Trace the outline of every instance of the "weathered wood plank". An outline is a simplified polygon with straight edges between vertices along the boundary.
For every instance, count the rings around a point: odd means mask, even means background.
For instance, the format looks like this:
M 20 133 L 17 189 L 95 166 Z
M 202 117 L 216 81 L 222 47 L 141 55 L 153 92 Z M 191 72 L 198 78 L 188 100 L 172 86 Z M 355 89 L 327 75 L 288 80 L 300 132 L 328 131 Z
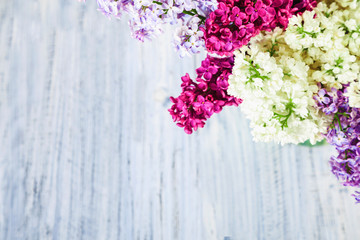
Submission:
M 193 72 L 203 55 L 192 59 L 178 59 L 169 42 L 172 34 L 168 32 L 155 42 L 141 44 L 130 38 L 126 21 L 109 21 L 96 11 L 95 0 L 84 5 L 73 0 L 59 1 L 16 1 L 0 2 L 0 239 L 207 239 L 223 239 L 228 236 L 234 239 L 357 239 L 360 234 L 360 212 L 347 189 L 339 185 L 330 172 L 327 162 L 332 151 L 330 147 L 312 148 L 256 143 L 252 142 L 248 123 L 237 109 L 231 107 L 209 121 L 206 128 L 189 137 L 173 124 L 166 109 L 170 106 L 167 96 L 179 94 L 180 77 L 186 72 Z

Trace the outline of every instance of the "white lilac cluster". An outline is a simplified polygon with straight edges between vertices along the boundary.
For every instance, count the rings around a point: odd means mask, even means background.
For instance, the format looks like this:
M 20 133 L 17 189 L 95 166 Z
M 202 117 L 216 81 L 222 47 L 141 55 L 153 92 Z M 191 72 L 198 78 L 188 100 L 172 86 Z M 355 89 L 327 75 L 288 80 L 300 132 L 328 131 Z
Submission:
M 331 121 L 330 117 L 319 111 L 314 100 L 314 96 L 322 87 L 329 90 L 333 88 L 342 89 L 344 85 L 350 84 L 347 93 L 351 107 L 360 107 L 360 87 L 359 82 L 360 58 L 360 8 L 358 2 L 348 1 L 338 1 L 342 4 L 335 2 L 328 5 L 319 2 L 317 9 L 290 18 L 288 28 L 284 31 L 277 29 L 270 33 L 263 33 L 252 39 L 248 46 L 243 47 L 235 53 L 235 65 L 233 69 L 233 74 L 229 79 L 229 94 L 243 99 L 242 110 L 251 121 L 254 139 L 258 141 L 274 141 L 283 143 L 299 143 L 309 140 L 313 143 L 322 138 L 322 133 L 326 133 L 328 127 Z
M 188 56 L 191 54 L 199 53 L 201 48 L 204 46 L 203 34 L 199 27 L 203 25 L 206 18 L 210 12 L 215 10 L 217 6 L 217 0 L 198 0 L 194 1 L 188 0 L 158 0 L 154 1 L 150 0 L 136 0 L 132 1 L 126 0 L 97 0 L 99 10 L 108 16 L 119 18 L 122 15 L 119 13 L 126 12 L 130 19 L 129 23 L 132 34 L 133 37 L 141 41 L 148 39 L 153 39 L 163 32 L 163 26 L 168 23 L 173 25 L 177 24 L 179 25 L 175 32 L 174 40 L 175 48 L 181 57 Z
M 358 58 L 360 55 L 360 35 L 358 34 L 360 29 L 360 11 L 359 7 L 345 10 L 340 8 L 340 6 L 335 2 L 328 6 L 323 3 L 319 3 L 318 7 L 313 11 L 306 12 L 302 15 L 295 16 L 289 20 L 289 26 L 284 34 L 286 42 L 292 51 L 297 51 L 302 57 L 305 62 L 315 70 L 312 73 L 312 78 L 329 88 L 334 87 L 340 90 L 344 84 L 350 83 L 357 79 L 359 75 L 359 63 Z
M 249 46 L 245 46 L 235 53 L 235 64 L 233 70 L 233 75 L 229 77 L 229 86 L 228 93 L 236 97 L 240 97 L 244 100 L 241 105 L 241 109 L 247 117 L 251 120 L 250 125 L 253 129 L 252 133 L 255 141 L 260 141 L 267 142 L 274 141 L 282 144 L 289 143 L 297 144 L 305 141 L 309 139 L 314 143 L 322 138 L 321 133 L 326 132 L 326 127 L 324 127 L 329 120 L 324 114 L 320 114 L 314 107 L 315 103 L 313 96 L 319 90 L 315 81 L 309 81 L 309 77 L 310 69 L 295 52 L 291 51 L 285 42 L 282 34 L 282 30 L 276 29 L 272 34 L 260 35 L 251 40 Z
M 344 96 L 349 96 L 349 107 L 360 107 L 359 92 L 360 50 L 360 1 L 339 1 L 333 3 L 328 6 L 323 3 L 319 3 L 318 7 L 312 12 L 306 12 L 301 16 L 294 17 L 290 19 L 289 27 L 285 33 L 285 40 L 290 48 L 302 51 L 303 58 L 306 63 L 314 69 L 312 73 L 312 78 L 323 85 L 323 87 L 329 90 L 333 87 L 337 89 L 342 89 L 344 84 L 351 84 Z
M 343 95 L 349 98 L 349 106 L 356 108 L 360 108 L 360 82 L 356 81 L 357 82 L 352 82 L 347 89 L 347 92 Z
M 338 0 L 336 1 L 341 7 L 346 8 L 355 9 L 357 6 L 357 2 L 358 4 L 359 0 Z

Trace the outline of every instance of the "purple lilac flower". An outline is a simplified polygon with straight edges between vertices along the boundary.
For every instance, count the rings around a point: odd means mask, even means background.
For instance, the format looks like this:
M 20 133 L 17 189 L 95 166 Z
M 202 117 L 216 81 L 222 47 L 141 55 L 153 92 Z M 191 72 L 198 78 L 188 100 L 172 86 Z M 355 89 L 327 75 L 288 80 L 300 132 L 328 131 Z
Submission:
M 109 17 L 111 17 L 120 18 L 123 11 L 125 11 L 126 7 L 132 1 L 126 0 L 117 0 L 119 1 L 111 0 L 97 0 L 98 10 L 102 12 L 105 15 Z
M 349 98 L 344 96 L 348 85 L 344 85 L 342 90 L 333 89 L 330 92 L 322 88 L 314 98 L 317 102 L 317 107 L 325 113 L 333 115 L 333 121 L 328 130 L 326 137 L 328 142 L 335 147 L 338 153 L 337 156 L 332 156 L 330 160 L 330 164 L 333 173 L 345 186 L 360 187 L 360 108 L 353 108 L 349 107 Z M 360 203 L 360 192 L 357 192 L 353 195 L 358 203 Z
M 141 41 L 147 39 L 151 40 L 163 32 L 163 25 L 167 23 L 174 24 L 181 24 L 177 30 L 174 39 L 175 47 L 181 57 L 199 53 L 201 48 L 204 47 L 203 32 L 198 28 L 204 26 L 205 20 L 210 13 L 216 9 L 217 5 L 217 0 L 198 0 L 194 1 L 190 0 L 159 0 L 155 1 L 151 0 L 136 0 L 132 1 L 128 0 L 97 0 L 99 10 L 107 16 L 119 18 L 124 12 L 130 17 L 129 24 L 133 37 Z
M 197 3 L 198 1 L 197 5 L 198 13 L 203 16 L 209 16 L 209 14 L 217 9 L 218 4 L 217 0 L 198 0 Z
M 324 105 L 322 104 L 328 104 L 330 102 L 330 98 L 325 96 L 326 92 L 327 93 L 325 89 L 319 89 L 321 90 L 317 93 L 319 94 L 315 96 L 315 100 L 322 106 Z
M 143 41 L 146 39 L 150 40 L 157 36 L 163 32 L 162 27 L 162 21 L 161 17 L 160 17 L 163 13 L 157 4 L 151 4 L 145 7 L 141 7 L 137 9 L 135 4 L 131 5 L 127 8 L 128 15 L 130 16 L 129 24 L 133 37 L 141 41 Z
M 219 113 L 223 107 L 233 105 L 238 106 L 243 100 L 228 95 L 226 91 L 228 87 L 228 78 L 231 73 L 232 68 L 234 64 L 234 58 L 230 57 L 221 59 L 212 57 L 208 55 L 206 59 L 202 63 L 200 67 L 196 70 L 197 74 L 196 82 L 192 80 L 188 74 L 182 77 L 182 93 L 176 98 L 172 97 L 170 98 L 173 104 L 169 111 L 174 121 L 179 127 L 183 127 L 185 132 L 189 134 L 205 125 L 205 121 L 215 113 Z
M 189 56 L 190 54 L 194 54 L 199 53 L 201 48 L 204 47 L 203 33 L 199 28 L 199 23 L 200 19 L 196 17 L 191 17 L 188 21 L 187 23 L 176 29 L 174 37 L 174 42 L 175 48 L 177 51 L 180 57 Z
M 355 191 L 355 193 L 351 196 L 355 196 L 354 197 L 356 201 L 356 203 L 360 203 L 360 192 L 359 191 Z

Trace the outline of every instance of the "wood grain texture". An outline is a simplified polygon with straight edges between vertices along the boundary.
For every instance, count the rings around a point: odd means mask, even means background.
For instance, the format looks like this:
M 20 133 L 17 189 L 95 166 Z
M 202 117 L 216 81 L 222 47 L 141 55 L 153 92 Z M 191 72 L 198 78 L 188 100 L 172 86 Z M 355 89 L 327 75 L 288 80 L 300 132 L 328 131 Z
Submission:
M 74 0 L 40 0 L 26 1 L 0 1 L 0 239 L 56 239 L 187 240 L 258 239 L 360 239 L 360 206 L 356 206 L 349 190 L 341 186 L 330 172 L 328 160 L 333 150 L 329 147 L 309 148 L 291 145 L 282 147 L 274 144 L 253 143 L 247 121 L 237 108 L 231 107 L 211 119 L 205 127 L 190 137 L 173 124 L 167 110 L 170 105 L 167 96 L 180 94 L 180 77 L 186 72 L 192 73 L 204 54 L 195 58 L 179 59 L 170 45 L 171 34 L 169 30 L 155 42 L 140 44 L 131 38 L 126 21 L 109 20 L 96 11 L 95 0 L 82 4 Z

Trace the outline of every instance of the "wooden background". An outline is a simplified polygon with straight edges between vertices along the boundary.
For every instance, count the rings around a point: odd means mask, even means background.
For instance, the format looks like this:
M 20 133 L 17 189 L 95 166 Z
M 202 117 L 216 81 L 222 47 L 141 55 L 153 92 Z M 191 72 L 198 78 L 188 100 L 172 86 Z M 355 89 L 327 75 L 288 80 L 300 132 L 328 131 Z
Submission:
M 340 185 L 330 171 L 327 161 L 333 151 L 330 147 L 309 148 L 291 145 L 282 147 L 274 144 L 253 143 L 247 121 L 237 108 L 231 107 L 211 119 L 204 128 L 189 137 L 173 123 L 167 109 L 170 105 L 168 97 L 180 93 L 180 77 L 187 72 L 194 75 L 194 70 L 204 55 L 180 60 L 173 50 L 170 41 L 172 34 L 169 30 L 155 42 L 141 44 L 131 38 L 126 19 L 121 21 L 109 20 L 96 11 L 96 2 L 92 0 L 85 4 L 72 0 L 34 0 L 30 1 L 4 0 L 0 2 L 0 239 L 90 239 L 153 240 L 294 239 L 360 239 L 360 205 L 355 205 L 350 190 Z

